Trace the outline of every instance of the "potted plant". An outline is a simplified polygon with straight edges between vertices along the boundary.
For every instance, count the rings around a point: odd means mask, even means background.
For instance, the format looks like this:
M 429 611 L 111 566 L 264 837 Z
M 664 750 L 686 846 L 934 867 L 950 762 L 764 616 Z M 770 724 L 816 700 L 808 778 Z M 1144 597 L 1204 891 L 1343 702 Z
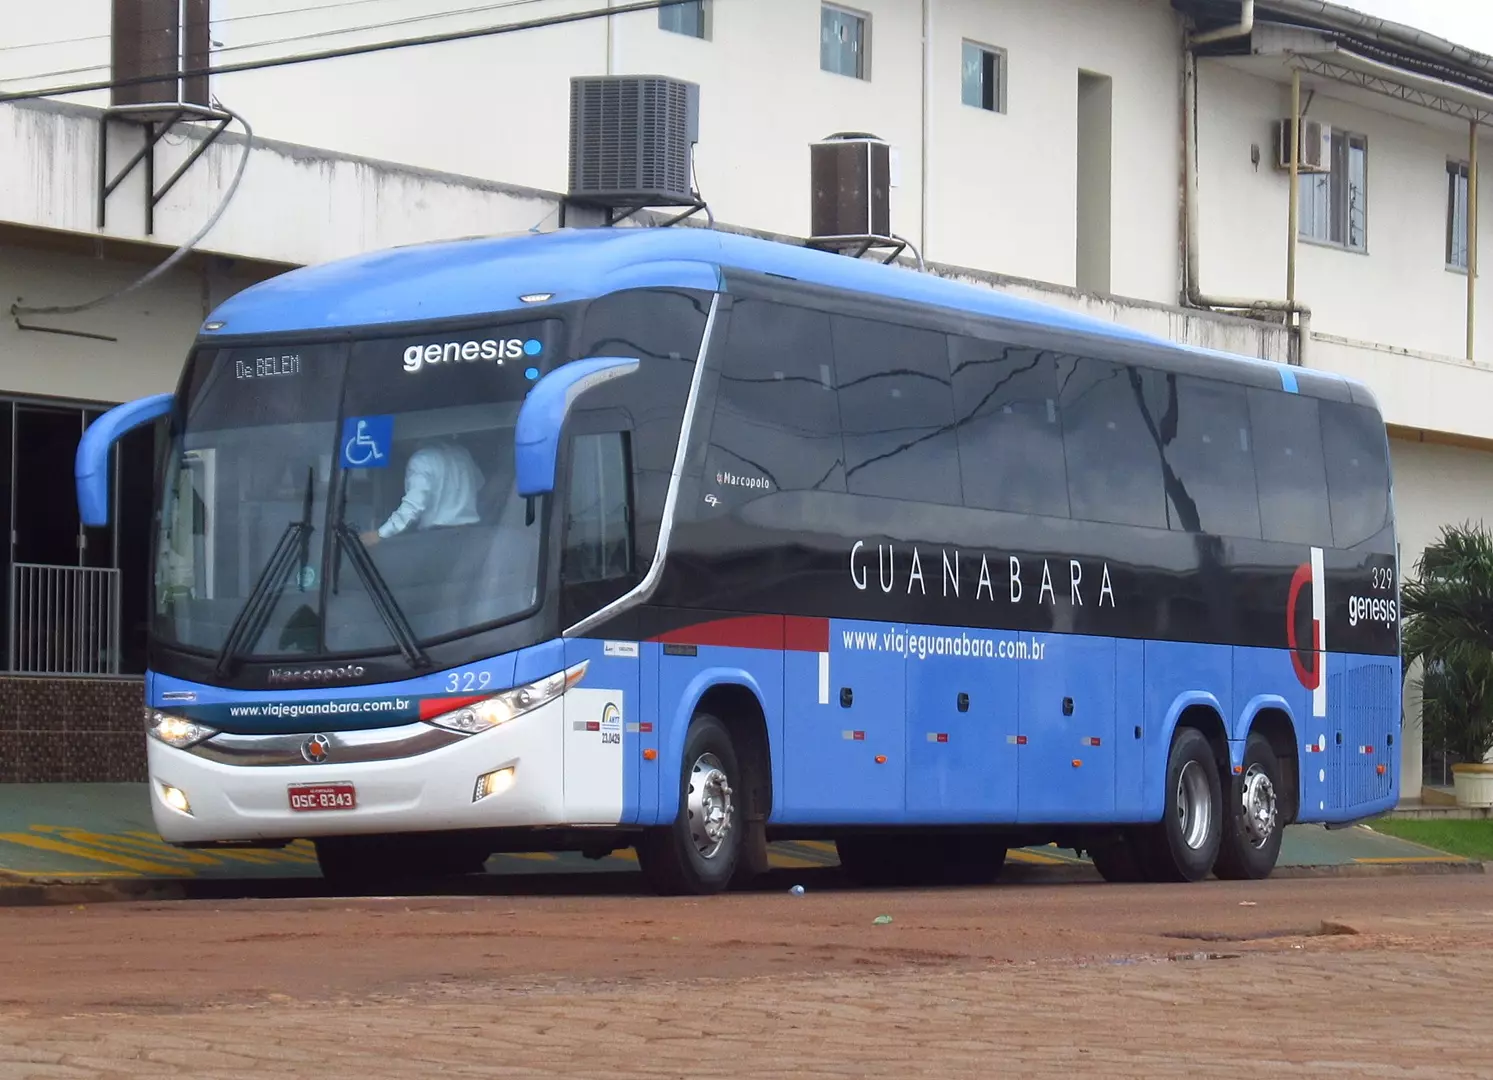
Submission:
M 1437 541 L 1426 549 L 1417 566 L 1417 578 L 1402 585 L 1403 626 L 1402 649 L 1406 664 L 1422 660 L 1423 731 L 1430 744 L 1442 746 L 1461 760 L 1452 768 L 1457 801 L 1459 806 L 1493 806 L 1493 764 L 1485 763 L 1493 746 L 1493 536 L 1481 525 L 1444 526 Z

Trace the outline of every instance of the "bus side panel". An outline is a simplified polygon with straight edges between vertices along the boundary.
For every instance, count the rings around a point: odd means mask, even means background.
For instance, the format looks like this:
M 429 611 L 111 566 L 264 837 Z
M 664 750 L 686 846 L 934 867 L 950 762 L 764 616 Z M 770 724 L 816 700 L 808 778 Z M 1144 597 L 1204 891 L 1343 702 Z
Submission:
M 1398 798 L 1398 747 L 1394 741 L 1400 716 L 1399 666 L 1394 657 L 1330 655 L 1328 666 L 1329 753 L 1335 749 L 1337 801 L 1328 803 L 1325 820 L 1353 820 L 1394 806 Z
M 947 627 L 908 627 L 909 640 L 919 647 L 907 655 L 906 804 L 910 823 L 1014 823 L 1018 804 L 1018 746 L 1007 738 L 1018 704 L 1017 664 L 1008 659 L 1018 638 L 1016 634 L 987 631 L 953 631 Z M 927 648 L 930 638 L 946 644 L 931 652 Z
M 1115 688 L 1116 640 L 1063 634 L 1034 635 L 1031 657 L 1019 664 L 1019 737 L 1026 740 L 1019 748 L 1019 821 L 1023 823 L 1069 823 L 1114 821 L 1115 811 Z
M 811 654 L 789 653 L 794 678 L 789 685 L 793 706 L 786 714 L 784 745 L 784 788 L 773 820 L 785 823 L 860 824 L 904 821 L 906 798 L 906 666 L 897 643 L 905 638 L 906 628 L 902 624 L 831 619 L 827 670 L 822 681 L 816 667 L 811 685 L 808 668 Z
M 638 643 L 577 638 L 564 641 L 566 668 L 587 662 L 587 670 L 581 683 L 564 695 L 564 802 L 567 822 L 582 824 L 611 824 L 636 822 L 639 802 L 637 733 L 639 718 L 640 649 Z
M 1144 821 L 1146 784 L 1149 776 L 1154 775 L 1156 766 L 1148 766 L 1145 735 L 1151 724 L 1146 713 L 1147 681 L 1146 645 L 1143 641 L 1123 639 L 1116 642 L 1115 819 L 1122 822 Z

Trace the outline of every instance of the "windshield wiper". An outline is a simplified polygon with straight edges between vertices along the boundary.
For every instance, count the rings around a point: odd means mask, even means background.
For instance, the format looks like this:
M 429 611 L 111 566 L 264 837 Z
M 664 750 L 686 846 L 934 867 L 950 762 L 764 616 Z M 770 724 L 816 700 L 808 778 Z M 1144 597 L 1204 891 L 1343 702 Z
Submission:
M 431 662 L 419 644 L 409 620 L 397 602 L 392 592 L 371 558 L 356 531 L 341 520 L 340 516 L 334 527 L 337 540 L 355 571 L 362 580 L 377 611 L 411 667 L 427 667 Z
M 240 651 L 259 638 L 293 567 L 306 558 L 312 526 L 310 522 L 313 499 L 314 470 L 309 468 L 301 519 L 288 524 L 229 629 L 223 645 L 216 659 L 215 674 L 222 678 Z

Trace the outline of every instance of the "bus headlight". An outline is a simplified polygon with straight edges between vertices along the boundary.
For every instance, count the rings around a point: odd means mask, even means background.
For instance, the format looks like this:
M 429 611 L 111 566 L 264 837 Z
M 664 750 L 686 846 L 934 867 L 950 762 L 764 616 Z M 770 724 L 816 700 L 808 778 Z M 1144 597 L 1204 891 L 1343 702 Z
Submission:
M 477 734 L 509 722 L 558 698 L 582 680 L 588 664 L 584 662 L 524 686 L 508 690 L 476 703 L 459 708 L 429 719 L 428 723 L 450 730 L 468 734 Z
M 186 749 L 210 738 L 217 734 L 216 730 L 187 719 L 147 708 L 145 712 L 146 729 L 149 735 L 170 746 L 180 749 Z

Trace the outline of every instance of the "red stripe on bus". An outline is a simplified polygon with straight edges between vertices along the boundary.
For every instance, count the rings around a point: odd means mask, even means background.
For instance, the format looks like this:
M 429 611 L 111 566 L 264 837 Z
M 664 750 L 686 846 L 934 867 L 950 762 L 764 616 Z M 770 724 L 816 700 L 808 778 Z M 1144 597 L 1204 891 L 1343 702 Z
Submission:
M 421 699 L 419 705 L 419 714 L 422 722 L 455 710 L 485 701 L 487 696 L 464 696 L 462 697 L 442 697 Z
M 667 632 L 650 639 L 658 643 L 703 646 L 716 646 L 823 653 L 829 651 L 829 620 L 824 618 L 789 617 L 777 615 L 754 615 L 733 617 L 700 623 Z

